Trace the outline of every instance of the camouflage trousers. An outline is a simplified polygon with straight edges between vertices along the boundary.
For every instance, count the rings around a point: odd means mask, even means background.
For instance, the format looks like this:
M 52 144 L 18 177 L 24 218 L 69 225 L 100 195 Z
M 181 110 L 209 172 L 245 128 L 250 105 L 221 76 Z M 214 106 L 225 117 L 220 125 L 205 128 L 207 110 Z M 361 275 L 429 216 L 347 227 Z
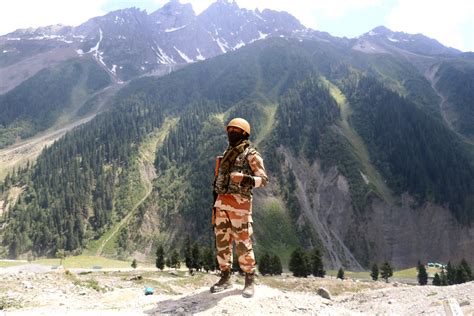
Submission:
M 245 273 L 253 273 L 255 270 L 255 259 L 251 237 L 253 233 L 252 225 L 251 206 L 251 200 L 247 199 L 235 194 L 226 194 L 224 195 L 219 195 L 214 206 L 215 208 L 215 230 L 217 254 L 217 259 L 221 271 L 231 270 L 232 266 L 232 243 L 235 242 L 237 255 L 240 267 Z

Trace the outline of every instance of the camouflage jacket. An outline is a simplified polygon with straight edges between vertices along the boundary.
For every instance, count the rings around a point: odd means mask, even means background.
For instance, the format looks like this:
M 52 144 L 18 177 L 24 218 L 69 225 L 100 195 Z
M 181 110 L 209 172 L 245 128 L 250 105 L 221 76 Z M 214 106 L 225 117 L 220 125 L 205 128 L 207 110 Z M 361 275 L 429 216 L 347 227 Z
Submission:
M 252 187 L 261 187 L 267 185 L 268 179 L 261 155 L 253 148 L 249 146 L 240 154 L 236 158 L 233 164 L 228 168 L 220 167 L 214 183 L 214 191 L 218 194 L 238 194 L 249 199 L 252 197 Z M 230 174 L 233 172 L 240 172 L 246 175 L 253 176 L 255 186 L 235 183 L 230 179 Z

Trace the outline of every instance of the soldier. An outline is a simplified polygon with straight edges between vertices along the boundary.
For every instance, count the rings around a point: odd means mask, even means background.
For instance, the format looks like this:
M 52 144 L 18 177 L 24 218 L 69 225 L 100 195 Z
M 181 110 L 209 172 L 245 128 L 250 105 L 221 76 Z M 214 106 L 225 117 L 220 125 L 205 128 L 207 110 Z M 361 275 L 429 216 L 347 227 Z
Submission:
M 214 184 L 214 195 L 215 201 L 213 211 L 213 222 L 216 238 L 217 258 L 221 272 L 221 279 L 209 289 L 213 294 L 232 287 L 230 278 L 232 265 L 232 242 L 235 241 L 238 260 L 240 267 L 245 273 L 245 285 L 242 295 L 248 298 L 254 295 L 255 260 L 251 238 L 253 232 L 252 225 L 252 188 L 262 187 L 267 184 L 268 179 L 261 156 L 249 143 L 250 127 L 248 122 L 241 118 L 234 118 L 227 124 L 227 130 L 229 145 L 222 157 L 218 157 L 216 161 L 216 170 Z

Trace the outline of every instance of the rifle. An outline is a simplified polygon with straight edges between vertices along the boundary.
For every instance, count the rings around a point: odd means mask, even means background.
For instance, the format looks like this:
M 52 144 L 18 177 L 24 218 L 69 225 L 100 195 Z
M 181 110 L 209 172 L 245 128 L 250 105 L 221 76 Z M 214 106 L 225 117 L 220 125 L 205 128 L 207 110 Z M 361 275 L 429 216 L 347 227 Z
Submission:
M 213 204 L 212 219 L 211 221 L 213 226 L 215 226 L 216 210 L 216 209 L 214 206 L 215 203 L 218 195 L 215 190 L 215 186 L 216 180 L 218 176 L 220 166 L 223 156 L 218 156 L 216 157 L 215 166 L 214 180 L 213 193 Z

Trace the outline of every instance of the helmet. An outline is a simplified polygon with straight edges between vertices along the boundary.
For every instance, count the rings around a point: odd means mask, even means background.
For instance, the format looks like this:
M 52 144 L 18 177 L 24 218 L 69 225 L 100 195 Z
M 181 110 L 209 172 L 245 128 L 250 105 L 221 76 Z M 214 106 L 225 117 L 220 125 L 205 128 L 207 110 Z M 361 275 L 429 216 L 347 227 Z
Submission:
M 239 118 L 233 118 L 228 124 L 226 128 L 227 129 L 232 126 L 232 127 L 236 127 L 241 129 L 250 135 L 250 124 L 245 119 Z

